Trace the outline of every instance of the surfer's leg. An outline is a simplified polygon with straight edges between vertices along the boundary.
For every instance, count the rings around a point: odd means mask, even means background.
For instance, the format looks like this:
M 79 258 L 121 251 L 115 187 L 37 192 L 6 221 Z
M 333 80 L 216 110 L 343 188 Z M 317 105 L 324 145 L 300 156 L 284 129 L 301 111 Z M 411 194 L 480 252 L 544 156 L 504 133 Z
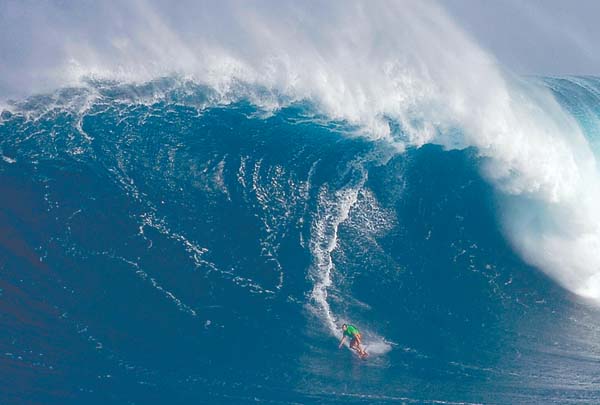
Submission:
M 364 356 L 366 353 L 362 346 L 362 344 L 360 336 L 358 336 L 354 338 L 352 342 L 354 345 L 355 350 L 362 356 Z
M 363 357 L 367 355 L 366 351 L 364 347 L 359 340 L 357 343 L 357 347 L 360 354 Z
M 356 338 L 354 338 L 350 343 L 350 348 L 356 351 L 359 355 L 359 356 L 364 357 L 366 354 L 360 343 L 360 340 Z

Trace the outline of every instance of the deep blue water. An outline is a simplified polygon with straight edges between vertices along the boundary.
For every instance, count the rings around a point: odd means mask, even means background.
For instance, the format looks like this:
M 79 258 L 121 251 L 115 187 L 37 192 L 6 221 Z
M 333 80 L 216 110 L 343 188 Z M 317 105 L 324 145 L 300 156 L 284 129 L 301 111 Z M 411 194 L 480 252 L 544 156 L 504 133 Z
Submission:
M 498 224 L 498 195 L 480 174 L 478 153 L 472 149 L 446 151 L 432 144 L 398 153 L 387 144 L 356 135 L 351 126 L 318 117 L 309 105 L 295 104 L 269 114 L 243 100 L 228 105 L 203 105 L 208 98 L 206 88 L 171 88 L 152 102 L 141 100 L 161 82 L 142 86 L 91 83 L 97 97 L 89 98 L 90 89 L 65 89 L 51 95 L 30 98 L 3 112 L 0 127 L 0 378 L 1 403 L 241 403 L 259 401 L 274 403 L 346 402 L 591 403 L 599 399 L 600 312 L 522 261 L 505 239 Z M 592 123 L 600 117 L 596 78 L 583 79 L 590 87 L 586 89 L 566 79 L 546 79 L 559 101 L 581 124 L 592 144 L 598 141 Z M 366 362 L 338 347 L 327 320 L 357 324 L 372 344 L 372 355 Z M 326 302 L 319 299 L 318 291 L 327 291 Z

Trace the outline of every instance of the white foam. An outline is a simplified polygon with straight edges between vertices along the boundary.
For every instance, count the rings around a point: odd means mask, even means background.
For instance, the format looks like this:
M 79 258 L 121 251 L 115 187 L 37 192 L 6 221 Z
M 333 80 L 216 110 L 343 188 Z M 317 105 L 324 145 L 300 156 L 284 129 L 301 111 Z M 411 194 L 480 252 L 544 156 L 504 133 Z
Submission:
M 4 155 L 0 153 L 1 157 L 3 161 L 9 164 L 13 164 L 17 162 L 17 160 L 15 159 Z
M 332 273 L 334 269 L 334 265 L 331 254 L 337 246 L 338 231 L 339 225 L 347 219 L 351 208 L 357 202 L 358 188 L 349 187 L 335 192 L 333 200 L 329 199 L 329 190 L 325 187 L 320 190 L 319 201 L 319 210 L 316 221 L 312 224 L 310 247 L 314 262 L 310 271 L 310 276 L 314 283 L 311 298 L 314 304 L 314 311 L 325 323 L 332 336 L 341 337 L 340 325 L 336 325 L 336 319 L 327 300 L 328 290 L 332 285 Z
M 162 293 L 162 294 L 176 305 L 180 311 L 187 313 L 192 316 L 196 317 L 197 313 L 194 309 L 187 305 L 178 298 L 170 291 L 168 290 L 160 284 L 158 282 L 155 278 L 148 275 L 145 271 L 140 268 L 139 264 L 135 262 L 122 257 L 113 257 L 114 258 L 120 260 L 126 263 L 135 268 L 135 272 L 141 279 L 145 281 L 149 281 L 154 288 Z
M 311 228 L 311 238 L 309 246 L 314 261 L 309 274 L 314 284 L 311 294 L 312 310 L 323 321 L 331 335 L 341 339 L 341 325 L 345 323 L 354 323 L 358 320 L 344 319 L 334 313 L 328 301 L 328 290 L 333 287 L 333 280 L 335 269 L 335 264 L 331 255 L 338 246 L 338 233 L 340 225 L 347 222 L 350 218 L 351 212 L 358 208 L 359 196 L 362 193 L 368 202 L 377 205 L 372 194 L 363 189 L 366 178 L 366 174 L 362 171 L 362 176 L 357 180 L 344 188 L 333 192 L 326 186 L 322 187 L 319 194 L 319 206 L 317 214 Z M 383 354 L 391 350 L 391 345 L 381 336 L 372 330 L 361 325 L 363 332 L 363 345 L 371 356 Z M 369 219 L 363 225 L 373 233 L 377 233 L 382 228 L 375 223 L 379 219 L 375 214 L 372 223 Z M 360 222 L 366 218 L 364 212 L 352 213 L 358 216 Z
M 327 186 L 322 186 L 319 193 L 319 204 L 317 213 L 311 227 L 311 238 L 309 242 L 309 248 L 313 257 L 313 263 L 308 273 L 314 284 L 311 293 L 312 312 L 323 321 L 329 333 L 338 338 L 342 337 L 341 324 L 346 323 L 353 323 L 354 321 L 341 318 L 333 312 L 328 301 L 328 290 L 333 287 L 333 277 L 336 266 L 331 255 L 338 246 L 338 235 L 339 227 L 349 219 L 351 211 L 355 208 L 362 189 L 366 180 L 366 173 L 358 167 L 360 177 L 345 187 L 339 190 L 332 190 Z M 391 345 L 382 337 L 373 331 L 363 328 L 363 344 L 370 355 L 378 355 L 383 354 L 391 350 Z M 370 193 L 365 193 L 370 197 Z
M 365 349 L 371 357 L 381 355 L 386 353 L 390 351 L 391 347 L 390 343 L 386 342 L 383 338 L 378 337 L 374 340 L 366 339 L 365 342 Z

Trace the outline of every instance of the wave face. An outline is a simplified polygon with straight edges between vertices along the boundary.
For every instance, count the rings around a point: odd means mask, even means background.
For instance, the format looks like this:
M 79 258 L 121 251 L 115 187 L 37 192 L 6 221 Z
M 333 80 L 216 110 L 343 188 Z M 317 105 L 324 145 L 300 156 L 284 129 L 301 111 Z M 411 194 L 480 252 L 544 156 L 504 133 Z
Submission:
M 0 73 L 0 99 L 11 108 L 7 98 L 42 93 L 49 88 L 88 87 L 90 82 L 136 83 L 141 90 L 133 99 L 152 103 L 163 91 L 146 86 L 158 77 L 169 77 L 205 89 L 201 98 L 188 90 L 187 105 L 201 107 L 244 100 L 264 110 L 275 111 L 299 103 L 309 103 L 317 113 L 328 120 L 343 122 L 371 140 L 385 142 L 399 151 L 428 144 L 442 145 L 445 149 L 475 148 L 483 175 L 501 197 L 501 224 L 506 237 L 524 260 L 548 274 L 572 292 L 596 300 L 600 299 L 600 259 L 594 253 L 600 246 L 600 183 L 596 157 L 577 120 L 558 103 L 548 85 L 516 77 L 502 69 L 493 56 L 479 47 L 437 4 L 428 1 L 405 4 L 386 0 L 371 8 L 361 2 L 306 3 L 300 6 L 290 1 L 225 2 L 219 5 L 206 5 L 183 1 L 177 7 L 150 0 L 125 4 L 89 4 L 67 9 L 54 2 L 33 4 L 26 14 L 13 4 L 4 6 L 9 17 L 0 28 L 3 38 L 20 37 L 21 41 L 2 41 L 0 50 L 10 57 Z M 91 96 L 73 102 L 90 103 L 96 93 L 92 85 Z M 35 27 L 29 35 L 22 35 L 22 26 Z M 31 49 L 26 55 L 18 47 Z
M 490 158 L 475 147 L 448 149 L 432 144 L 399 152 L 396 144 L 366 136 L 352 123 L 325 118 L 313 104 L 298 102 L 270 112 L 243 99 L 227 104 L 215 103 L 213 89 L 176 78 L 165 78 L 139 85 L 99 82 L 29 98 L 4 111 L 0 125 L 2 260 L 1 295 L 4 311 L 1 343 L 3 388 L 7 402 L 75 403 L 197 401 L 243 402 L 256 400 L 294 402 L 350 400 L 358 402 L 415 401 L 471 402 L 586 401 L 596 398 L 597 311 L 527 263 L 537 264 L 515 235 L 531 236 L 533 226 L 515 230 L 507 219 L 518 218 L 545 201 L 504 191 L 489 172 Z M 594 155 L 597 151 L 599 80 L 592 78 L 539 79 L 577 122 Z M 351 321 L 362 329 L 371 358 L 364 364 L 336 346 L 340 324 Z M 549 207 L 536 217 L 535 228 L 541 232 L 557 225 Z

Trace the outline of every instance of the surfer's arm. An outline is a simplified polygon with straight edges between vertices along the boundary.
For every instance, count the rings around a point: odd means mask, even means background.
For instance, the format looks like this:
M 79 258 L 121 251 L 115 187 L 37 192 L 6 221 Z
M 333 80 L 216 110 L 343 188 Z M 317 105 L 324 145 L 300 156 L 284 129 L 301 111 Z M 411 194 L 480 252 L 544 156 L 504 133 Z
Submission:
M 340 342 L 339 347 L 340 348 L 342 347 L 344 342 L 346 338 L 345 334 L 343 337 L 342 335 L 342 338 Z

